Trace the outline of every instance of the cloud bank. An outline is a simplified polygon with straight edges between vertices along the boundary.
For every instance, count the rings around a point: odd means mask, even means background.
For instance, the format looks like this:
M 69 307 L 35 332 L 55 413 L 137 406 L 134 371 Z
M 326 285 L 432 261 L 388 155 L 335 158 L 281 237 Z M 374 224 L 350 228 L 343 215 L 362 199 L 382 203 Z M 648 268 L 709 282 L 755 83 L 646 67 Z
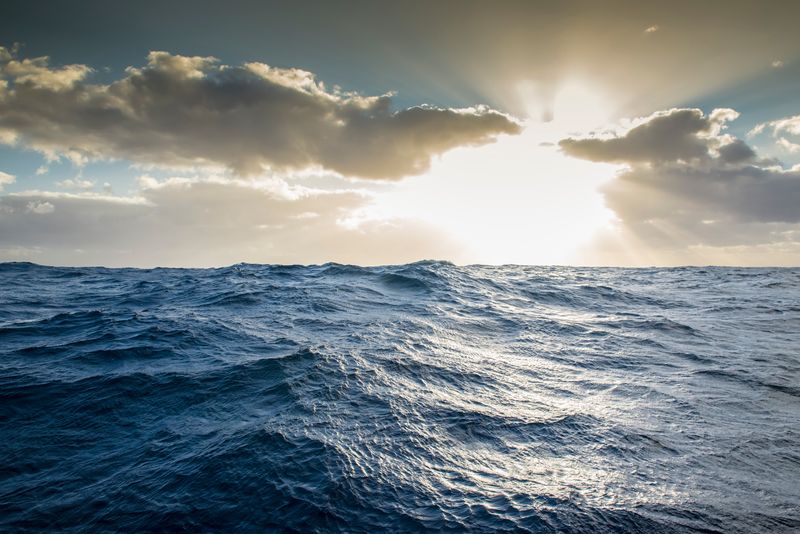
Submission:
M 370 179 L 396 179 L 426 171 L 433 157 L 458 146 L 488 144 L 501 134 L 518 134 L 521 126 L 509 116 L 485 107 L 446 109 L 424 106 L 392 111 L 392 95 L 368 96 L 327 87 L 311 73 L 297 68 L 280 68 L 254 62 L 236 66 L 222 65 L 214 57 L 189 57 L 151 51 L 143 68 L 127 67 L 125 76 L 107 85 L 88 82 L 92 69 L 82 64 L 51 67 L 47 57 L 19 59 L 15 50 L 0 47 L 0 142 L 22 144 L 54 158 L 63 156 L 79 163 L 94 159 L 118 158 L 149 165 L 180 166 L 224 166 L 241 175 L 258 174 L 263 168 L 292 169 L 319 167 L 345 175 Z
M 449 238 L 431 227 L 409 220 L 364 221 L 357 225 L 350 221 L 354 212 L 369 202 L 369 195 L 357 190 L 321 191 L 288 184 L 280 180 L 264 181 L 217 178 L 172 178 L 160 181 L 144 175 L 137 195 L 119 196 L 98 193 L 31 191 L 7 194 L 0 197 L 0 258 L 62 265 L 157 266 L 217 266 L 240 262 L 271 263 L 321 263 L 331 261 L 362 264 L 401 263 L 427 258 L 458 257 L 459 249 Z
M 759 158 L 755 151 L 743 141 L 723 132 L 726 123 L 739 115 L 731 109 L 718 109 L 706 116 L 700 109 L 670 109 L 639 120 L 626 131 L 612 136 L 562 139 L 559 144 L 565 154 L 593 161 L 624 163 L 627 168 L 601 189 L 607 204 L 617 215 L 626 229 L 639 239 L 639 246 L 677 251 L 707 247 L 740 247 L 740 252 L 747 255 L 747 247 L 761 247 L 779 244 L 788 245 L 796 256 L 800 249 L 800 169 L 783 169 L 776 160 Z M 741 263 L 751 263 L 740 258 Z

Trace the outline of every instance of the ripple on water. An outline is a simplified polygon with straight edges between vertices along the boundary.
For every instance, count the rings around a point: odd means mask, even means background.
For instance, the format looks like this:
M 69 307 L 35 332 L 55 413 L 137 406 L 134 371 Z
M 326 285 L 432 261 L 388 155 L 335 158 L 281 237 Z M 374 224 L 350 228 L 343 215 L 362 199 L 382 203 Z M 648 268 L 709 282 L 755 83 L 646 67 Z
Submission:
M 0 524 L 1 530 L 211 530 L 548 532 L 564 531 L 709 532 L 800 531 L 800 353 L 800 269 L 605 269 L 509 266 L 468 266 L 428 261 L 407 265 L 369 268 L 335 264 L 307 267 L 242 264 L 220 269 L 151 269 L 52 268 L 25 263 L 0 264 Z

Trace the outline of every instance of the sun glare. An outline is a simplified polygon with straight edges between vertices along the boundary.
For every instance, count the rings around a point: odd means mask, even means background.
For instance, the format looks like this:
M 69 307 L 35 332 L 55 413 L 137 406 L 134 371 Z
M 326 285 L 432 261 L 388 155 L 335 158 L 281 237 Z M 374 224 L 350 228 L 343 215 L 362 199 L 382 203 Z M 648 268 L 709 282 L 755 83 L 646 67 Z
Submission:
M 557 95 L 549 110 L 553 120 L 544 123 L 537 112 L 549 103 L 530 100 L 530 119 L 525 123 L 523 133 L 517 136 L 507 136 L 490 145 L 457 149 L 441 157 L 425 175 L 409 179 L 399 184 L 397 188 L 379 195 L 372 209 L 372 217 L 410 217 L 420 219 L 447 233 L 463 245 L 463 261 L 481 263 L 568 263 L 599 232 L 607 227 L 614 215 L 605 207 L 597 187 L 612 176 L 618 167 L 569 158 L 559 151 L 558 141 L 571 134 L 585 133 L 609 119 L 609 106 L 593 93 L 578 85 L 567 85 Z

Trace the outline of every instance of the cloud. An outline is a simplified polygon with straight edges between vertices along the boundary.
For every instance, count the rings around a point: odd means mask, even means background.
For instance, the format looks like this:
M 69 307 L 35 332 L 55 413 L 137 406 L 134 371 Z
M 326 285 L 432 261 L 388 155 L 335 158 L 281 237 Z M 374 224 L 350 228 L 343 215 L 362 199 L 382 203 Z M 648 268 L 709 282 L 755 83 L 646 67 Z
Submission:
M 784 169 L 773 160 L 759 159 L 754 150 L 743 141 L 724 133 L 725 123 L 739 115 L 732 110 L 717 110 L 706 116 L 698 109 L 674 109 L 653 114 L 636 122 L 636 126 L 619 135 L 607 138 L 565 139 L 559 143 L 566 154 L 590 160 L 623 163 L 628 167 L 602 188 L 607 206 L 614 211 L 627 231 L 637 237 L 641 246 L 700 250 L 704 247 L 765 247 L 776 242 L 785 242 L 787 234 L 796 236 L 800 246 L 800 222 L 800 169 Z
M 120 158 L 148 165 L 179 166 L 224 166 L 244 175 L 260 173 L 264 167 L 280 169 L 324 168 L 344 175 L 372 179 L 394 179 L 424 172 L 434 157 L 458 146 L 488 144 L 499 134 L 518 134 L 521 126 L 507 115 L 484 107 L 450 109 L 422 106 L 392 111 L 392 95 L 367 96 L 328 87 L 309 72 L 294 68 L 279 68 L 260 63 L 248 63 L 238 66 L 222 65 L 213 57 L 189 57 L 151 51 L 144 67 L 126 69 L 125 76 L 107 85 L 87 82 L 91 69 L 83 64 L 53 68 L 46 57 L 18 60 L 13 50 L 0 49 L 0 142 L 19 143 L 42 152 L 50 158 L 66 157 L 79 164 L 93 159 Z
M 563 139 L 558 144 L 566 154 L 591 161 L 621 163 L 643 163 L 662 164 L 681 161 L 685 162 L 710 159 L 715 151 L 736 141 L 732 139 L 718 134 L 725 128 L 725 123 L 738 117 L 738 113 L 729 109 L 717 109 L 707 116 L 699 109 L 673 109 L 666 111 L 660 111 L 648 117 L 638 120 L 638 124 L 627 131 L 624 135 L 605 138 Z M 732 158 L 746 156 L 745 146 L 723 148 Z
M 800 143 L 796 143 L 782 137 L 778 139 L 777 144 L 783 148 L 787 151 L 791 153 L 795 153 L 800 152 Z
M 758 135 L 766 131 L 770 131 L 777 144 L 786 150 L 793 153 L 800 151 L 800 140 L 796 141 L 789 138 L 796 137 L 800 138 L 800 115 L 795 116 L 788 117 L 759 124 L 748 133 L 749 138 Z
M 5 185 L 10 185 L 16 181 L 16 176 L 0 171 L 0 191 L 2 191 Z
M 446 236 L 428 226 L 408 220 L 372 220 L 353 223 L 347 219 L 370 202 L 370 195 L 358 190 L 322 191 L 288 184 L 280 180 L 264 181 L 208 177 L 192 179 L 174 178 L 162 181 L 143 176 L 138 192 L 132 196 L 116 196 L 109 193 L 28 191 L 0 196 L 0 260 L 23 259 L 50 264 L 97 264 L 117 266 L 215 266 L 240 262 L 275 263 L 301 263 L 334 261 L 359 264 L 402 263 L 427 258 L 458 257 L 459 247 Z
M 54 212 L 55 208 L 53 204 L 47 201 L 29 201 L 26 206 L 26 213 L 31 213 L 41 215 L 49 214 Z
M 651 34 L 656 32 L 659 30 L 659 26 L 657 25 L 652 25 L 644 30 L 644 33 L 649 34 Z
M 675 165 L 650 168 L 638 167 L 625 172 L 604 188 L 607 203 L 623 220 L 641 223 L 656 220 L 669 220 L 684 226 L 703 224 L 706 220 L 729 224 L 736 223 L 800 223 L 800 172 L 771 168 L 763 168 L 749 165 L 738 168 L 716 167 L 700 168 L 687 165 Z M 722 228 L 733 239 L 740 237 L 723 224 Z
M 756 159 L 756 154 L 754 150 L 742 140 L 736 139 L 718 148 L 719 157 L 722 162 L 733 164 L 742 163 Z
M 94 187 L 95 183 L 89 180 L 85 180 L 78 178 L 73 179 L 66 179 L 55 184 L 63 188 L 72 189 L 90 189 Z
M 18 60 L 11 58 L 8 53 L 9 59 L 5 61 L 2 67 L 3 75 L 14 80 L 15 84 L 28 85 L 57 92 L 71 89 L 79 82 L 85 79 L 92 69 L 83 65 L 69 65 L 55 69 L 49 68 L 49 58 L 45 56 L 36 58 Z

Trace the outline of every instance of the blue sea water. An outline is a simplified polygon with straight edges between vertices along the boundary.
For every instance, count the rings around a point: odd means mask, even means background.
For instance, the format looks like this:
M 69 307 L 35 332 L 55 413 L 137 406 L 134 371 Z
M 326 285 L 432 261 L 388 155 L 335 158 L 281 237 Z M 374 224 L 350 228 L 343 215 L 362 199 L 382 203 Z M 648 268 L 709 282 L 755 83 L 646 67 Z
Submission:
M 719 268 L 631 269 L 453 265 L 441 261 L 388 267 L 239 265 L 217 269 L 157 269 L 53 268 L 21 263 L 0 264 L 0 531 L 82 531 L 513 532 L 751 532 L 800 530 L 800 270 Z

